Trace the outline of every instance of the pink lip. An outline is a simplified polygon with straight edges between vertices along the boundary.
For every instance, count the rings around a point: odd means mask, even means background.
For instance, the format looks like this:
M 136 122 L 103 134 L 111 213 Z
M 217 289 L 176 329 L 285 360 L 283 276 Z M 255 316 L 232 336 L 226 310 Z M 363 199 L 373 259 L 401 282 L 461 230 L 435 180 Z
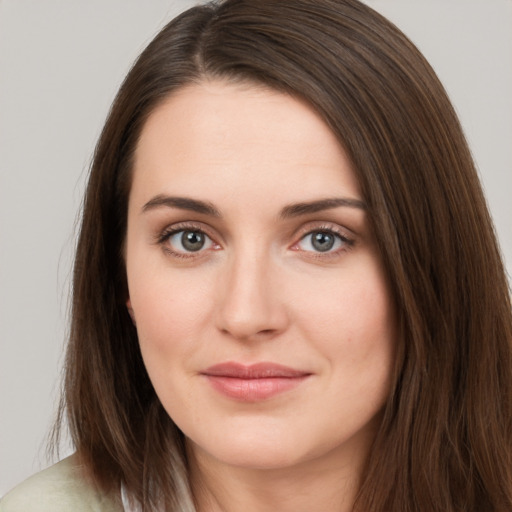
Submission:
M 296 387 L 312 374 L 278 364 L 263 362 L 247 366 L 233 362 L 228 362 L 212 366 L 200 373 L 206 377 L 213 388 L 228 397 L 241 401 L 253 402 L 267 399 Z

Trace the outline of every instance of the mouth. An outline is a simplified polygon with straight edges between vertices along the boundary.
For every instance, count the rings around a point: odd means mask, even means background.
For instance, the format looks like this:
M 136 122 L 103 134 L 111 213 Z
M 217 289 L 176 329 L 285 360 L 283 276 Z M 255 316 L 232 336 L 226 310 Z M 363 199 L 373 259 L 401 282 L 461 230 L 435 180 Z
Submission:
M 214 390 L 229 398 L 240 401 L 251 402 L 266 400 L 280 394 L 294 389 L 310 377 L 311 373 L 272 363 L 263 362 L 247 366 L 239 363 L 229 362 L 209 367 L 201 373 L 208 381 Z

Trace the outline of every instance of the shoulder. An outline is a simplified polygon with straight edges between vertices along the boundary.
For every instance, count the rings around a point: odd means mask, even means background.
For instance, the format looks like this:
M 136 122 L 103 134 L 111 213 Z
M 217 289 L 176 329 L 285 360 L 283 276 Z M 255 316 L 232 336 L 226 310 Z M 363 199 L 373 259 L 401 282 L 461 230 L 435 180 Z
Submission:
M 77 462 L 76 456 L 71 456 L 45 470 L 30 477 L 7 494 L 0 502 L 0 512 L 122 512 L 123 508 L 119 501 L 100 492 L 86 482 L 82 475 L 81 469 Z

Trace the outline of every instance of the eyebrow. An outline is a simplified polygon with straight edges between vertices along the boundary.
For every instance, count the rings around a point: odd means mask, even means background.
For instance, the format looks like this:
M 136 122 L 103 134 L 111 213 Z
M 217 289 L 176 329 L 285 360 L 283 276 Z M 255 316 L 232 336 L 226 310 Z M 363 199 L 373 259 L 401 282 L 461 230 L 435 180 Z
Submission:
M 220 213 L 211 203 L 199 200 L 189 198 L 161 195 L 157 195 L 145 204 L 142 209 L 142 212 L 146 212 L 150 210 L 164 206 L 164 207 L 175 208 L 192 211 L 199 213 L 216 217 L 221 217 Z
M 341 207 L 347 207 L 366 210 L 366 204 L 362 201 L 358 199 L 341 197 L 343 198 L 329 198 L 305 202 L 294 203 L 286 206 L 280 211 L 280 218 L 284 219 L 296 217 L 336 208 Z M 142 212 L 146 212 L 161 207 L 175 208 L 192 211 L 202 214 L 220 218 L 221 214 L 212 203 L 191 198 L 171 196 L 161 194 L 156 196 L 143 205 Z
M 347 207 L 366 210 L 366 205 L 362 200 L 342 197 L 343 198 L 330 198 L 306 202 L 302 202 L 289 205 L 285 207 L 281 210 L 280 217 L 284 219 L 310 214 L 340 207 Z

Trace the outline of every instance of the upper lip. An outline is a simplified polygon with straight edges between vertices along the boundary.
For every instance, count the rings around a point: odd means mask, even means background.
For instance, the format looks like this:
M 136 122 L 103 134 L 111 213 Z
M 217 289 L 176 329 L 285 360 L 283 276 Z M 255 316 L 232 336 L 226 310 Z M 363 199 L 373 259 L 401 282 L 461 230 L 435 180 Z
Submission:
M 296 378 L 308 376 L 310 372 L 299 370 L 279 364 L 268 362 L 262 362 L 249 365 L 233 362 L 227 362 L 214 365 L 201 372 L 204 375 L 210 376 L 225 377 L 244 379 L 282 378 Z

